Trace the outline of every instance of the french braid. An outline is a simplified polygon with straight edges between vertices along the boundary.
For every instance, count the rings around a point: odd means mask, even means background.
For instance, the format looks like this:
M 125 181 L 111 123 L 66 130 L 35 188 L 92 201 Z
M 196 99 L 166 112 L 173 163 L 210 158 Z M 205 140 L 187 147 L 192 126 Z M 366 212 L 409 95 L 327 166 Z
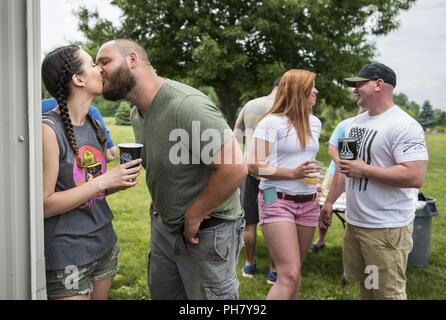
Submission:
M 77 167 L 83 168 L 83 161 L 79 155 L 79 148 L 75 139 L 74 130 L 67 106 L 67 100 L 70 95 L 71 91 L 70 83 L 71 79 L 74 74 L 81 74 L 84 72 L 82 68 L 82 61 L 79 55 L 80 47 L 75 45 L 68 45 L 56 49 L 48 54 L 42 63 L 42 75 L 43 81 L 50 94 L 55 97 L 58 103 L 61 117 L 63 122 L 64 128 L 71 146 L 75 154 Z M 100 129 L 96 121 L 88 114 L 87 119 L 95 129 L 98 140 L 101 144 L 105 146 L 106 138 Z
M 87 118 L 91 124 L 94 128 L 96 132 L 97 138 L 100 143 L 101 144 L 105 146 L 107 140 L 106 139 L 106 138 L 101 131 L 97 122 L 88 112 L 87 117 Z
M 81 74 L 84 72 L 82 66 L 82 60 L 79 55 L 80 47 L 75 45 L 69 45 L 67 46 L 59 47 L 47 55 L 42 63 L 42 75 L 43 81 L 50 94 L 57 100 L 65 131 L 70 144 L 75 154 L 77 167 L 83 168 L 83 162 L 79 154 L 79 148 L 75 138 L 73 125 L 69 113 L 67 105 L 67 100 L 71 93 L 71 79 L 74 74 Z M 95 129 L 99 140 L 102 144 L 103 138 L 99 139 L 100 136 L 97 124 L 96 124 L 89 119 Z
M 65 61 L 64 65 L 59 78 L 58 87 L 55 97 L 58 102 L 59 106 L 60 114 L 62 118 L 65 130 L 66 133 L 71 146 L 75 154 L 77 166 L 81 169 L 83 166 L 83 161 L 79 155 L 79 149 L 75 138 L 73 126 L 70 117 L 67 105 L 67 92 L 69 91 L 68 86 L 67 78 L 70 72 L 70 60 L 69 56 Z

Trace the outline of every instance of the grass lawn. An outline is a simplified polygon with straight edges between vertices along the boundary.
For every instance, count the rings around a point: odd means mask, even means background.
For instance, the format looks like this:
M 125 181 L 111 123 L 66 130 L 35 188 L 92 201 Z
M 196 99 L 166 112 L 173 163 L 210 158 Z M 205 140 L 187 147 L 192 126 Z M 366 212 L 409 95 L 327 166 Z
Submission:
M 150 202 L 150 197 L 145 182 L 145 178 L 141 177 L 140 182 L 135 188 L 118 193 L 107 198 L 115 216 L 114 225 L 118 235 L 121 248 L 120 258 L 121 264 L 120 270 L 114 281 L 110 297 L 114 299 L 144 299 L 149 298 L 146 281 L 147 252 L 149 248 L 149 217 L 148 210 Z M 446 161 L 446 153 L 443 149 L 446 145 L 446 133 L 427 136 L 430 158 L 428 174 L 424 185 L 421 191 L 427 196 L 437 199 L 437 208 L 440 214 L 433 218 L 433 224 L 430 251 L 430 262 L 428 267 L 409 268 L 407 272 L 408 281 L 407 288 L 409 299 L 446 299 L 446 235 L 446 212 L 442 210 L 446 207 L 446 197 L 443 192 L 446 188 L 445 170 L 442 166 Z M 349 284 L 342 286 L 340 279 L 342 272 L 342 241 L 343 227 L 339 220 L 334 218 L 333 226 L 329 231 L 326 248 L 317 254 L 309 254 L 304 264 L 302 274 L 301 299 L 358 299 L 358 289 L 356 284 Z M 270 287 L 266 282 L 266 274 L 268 270 L 268 256 L 264 240 L 259 227 L 258 231 L 257 258 L 258 274 L 252 279 L 243 278 L 240 271 L 245 258 L 243 250 L 239 261 L 238 274 L 240 281 L 240 299 L 264 299 Z M 114 140 L 115 144 L 134 141 L 132 128 L 113 125 L 113 119 L 105 119 Z M 317 158 L 328 165 L 329 159 L 326 148 L 322 146 Z M 118 164 L 117 159 L 111 164 L 112 168 Z

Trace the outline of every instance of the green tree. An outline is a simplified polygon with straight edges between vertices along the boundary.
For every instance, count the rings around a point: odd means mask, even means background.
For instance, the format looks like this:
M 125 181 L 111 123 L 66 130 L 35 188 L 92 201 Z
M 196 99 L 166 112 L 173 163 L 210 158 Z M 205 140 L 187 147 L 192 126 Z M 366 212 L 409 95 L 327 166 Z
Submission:
M 51 96 L 43 83 L 43 82 L 42 80 L 41 87 L 41 95 L 42 99 L 52 98 L 51 97 Z
M 136 40 L 147 49 L 151 61 L 160 75 L 179 80 L 188 79 L 195 87 L 210 86 L 214 88 L 221 103 L 222 111 L 231 125 L 235 122 L 236 112 L 242 103 L 268 91 L 273 80 L 285 71 L 292 68 L 301 68 L 314 71 L 318 74 L 317 87 L 328 103 L 335 106 L 343 105 L 352 110 L 356 107 L 348 98 L 349 94 L 342 86 L 343 77 L 354 74 L 373 58 L 375 47 L 370 35 L 385 35 L 399 26 L 396 18 L 400 11 L 409 9 L 416 0 L 287 0 L 223 0 L 162 0 L 140 1 L 113 0 L 112 4 L 122 9 L 122 23 L 118 26 L 106 19 L 100 18 L 97 11 L 91 12 L 84 7 L 77 12 L 80 19 L 79 28 L 87 39 L 85 46 L 93 56 L 102 43 L 113 38 L 124 37 Z
M 427 99 L 423 104 L 422 110 L 417 120 L 422 126 L 425 129 L 431 128 L 435 126 L 436 122 L 434 115 L 434 112 L 430 103 Z
M 131 108 L 129 104 L 124 101 L 120 103 L 115 115 L 116 123 L 118 125 L 122 125 L 127 126 L 131 125 L 130 118 Z
M 442 110 L 438 109 L 435 109 L 434 111 L 434 115 L 436 122 L 437 125 L 442 126 L 446 126 L 446 112 Z
M 198 91 L 199 90 L 205 94 L 215 103 L 219 106 L 221 105 L 221 104 L 214 88 L 210 86 L 204 86 L 202 87 L 198 87 Z
M 357 109 L 348 111 L 343 107 L 335 107 L 328 105 L 324 99 L 323 99 L 318 103 L 316 112 L 323 125 L 321 130 L 320 141 L 327 142 L 337 125 L 343 120 L 356 115 L 357 113 Z
M 103 96 L 99 96 L 94 99 L 93 103 L 99 110 L 104 117 L 114 117 L 120 105 L 120 102 L 114 102 L 104 99 Z
M 403 93 L 399 93 L 394 95 L 394 100 L 395 104 L 402 108 L 404 110 L 414 118 L 418 118 L 420 108 L 418 104 L 414 102 L 409 100 L 407 95 Z

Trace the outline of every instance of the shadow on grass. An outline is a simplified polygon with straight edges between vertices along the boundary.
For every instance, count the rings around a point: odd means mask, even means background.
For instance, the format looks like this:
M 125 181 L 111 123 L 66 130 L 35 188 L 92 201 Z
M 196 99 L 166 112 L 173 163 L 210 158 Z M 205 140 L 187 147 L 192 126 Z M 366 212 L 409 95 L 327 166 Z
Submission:
M 406 273 L 407 279 L 407 290 L 408 298 L 412 300 L 429 300 L 446 299 L 446 292 L 444 289 L 446 286 L 446 271 L 444 265 L 439 263 L 439 261 L 444 261 L 444 254 L 436 252 L 431 255 L 429 264 L 426 266 L 419 266 L 417 267 L 413 266 L 408 268 Z
M 353 284 L 348 284 L 344 282 L 342 276 L 343 272 L 342 257 L 342 247 L 330 244 L 316 254 L 308 253 L 302 269 L 302 278 L 300 299 L 309 300 L 327 300 L 338 299 L 342 300 L 353 299 L 357 299 L 358 295 L 357 285 Z M 242 251 L 239 262 L 238 269 L 238 273 L 240 281 L 240 299 L 256 299 L 261 300 L 265 299 L 271 287 L 266 281 L 266 275 L 269 269 L 269 258 L 267 249 L 265 243 L 261 237 L 258 238 L 256 249 L 257 274 L 252 278 L 245 278 L 241 276 L 241 269 L 245 260 L 245 253 Z

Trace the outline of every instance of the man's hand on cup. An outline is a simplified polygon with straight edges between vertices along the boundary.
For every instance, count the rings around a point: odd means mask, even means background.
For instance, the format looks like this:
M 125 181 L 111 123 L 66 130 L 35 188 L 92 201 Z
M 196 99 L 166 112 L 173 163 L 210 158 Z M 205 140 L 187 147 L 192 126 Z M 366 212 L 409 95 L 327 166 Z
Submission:
M 348 177 L 355 178 L 361 178 L 365 177 L 365 172 L 368 165 L 361 159 L 359 158 L 355 160 L 340 160 L 339 162 L 339 166 L 340 172 L 344 174 Z

